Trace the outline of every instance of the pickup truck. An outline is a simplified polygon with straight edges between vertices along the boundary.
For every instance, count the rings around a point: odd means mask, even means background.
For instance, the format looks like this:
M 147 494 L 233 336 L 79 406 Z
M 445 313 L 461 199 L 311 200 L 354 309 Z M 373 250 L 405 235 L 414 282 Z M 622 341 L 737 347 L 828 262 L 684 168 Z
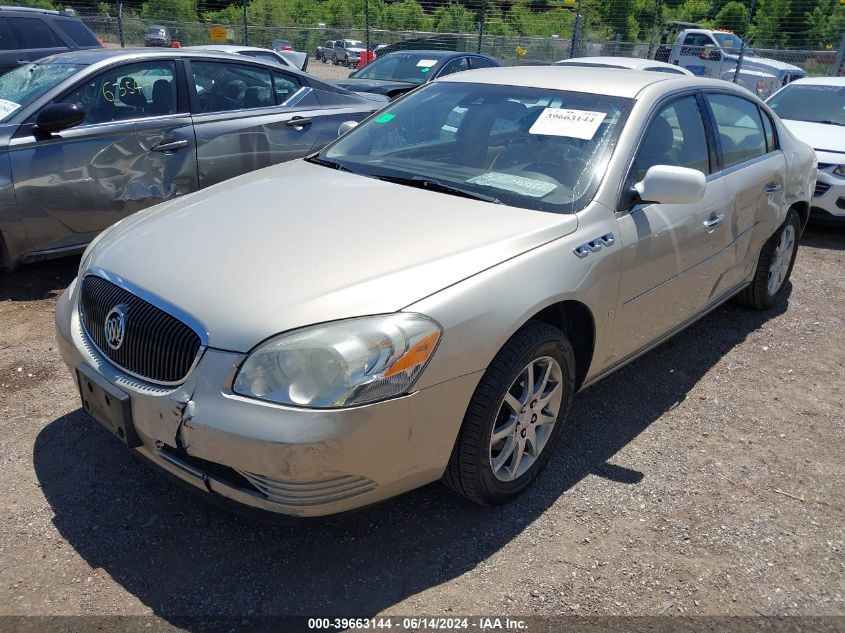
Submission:
M 790 82 L 805 76 L 805 71 L 799 67 L 783 62 L 758 56 L 741 38 L 730 32 L 698 28 L 685 28 L 679 32 L 673 44 L 667 44 L 668 37 L 672 28 L 664 32 L 663 39 L 655 55 L 655 59 L 683 67 L 697 75 L 718 78 L 733 78 L 741 52 L 742 58 L 738 83 L 759 94 L 760 73 L 775 77 L 774 88 L 779 88 Z
M 364 43 L 357 40 L 339 39 L 337 40 L 330 40 L 318 47 L 316 57 L 324 63 L 328 62 L 353 67 L 357 66 L 360 59 L 360 55 L 365 49 Z

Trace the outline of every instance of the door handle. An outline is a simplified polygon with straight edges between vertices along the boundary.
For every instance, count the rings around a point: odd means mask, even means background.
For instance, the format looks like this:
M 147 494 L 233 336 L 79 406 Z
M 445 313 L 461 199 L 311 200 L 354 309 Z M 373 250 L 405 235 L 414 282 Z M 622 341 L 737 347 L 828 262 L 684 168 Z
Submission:
M 285 125 L 293 127 L 304 127 L 312 124 L 312 120 L 310 118 L 298 117 L 293 117 L 292 119 L 285 121 Z
M 779 191 L 783 188 L 781 183 L 777 182 L 769 183 L 763 187 L 763 193 L 771 193 Z
M 188 141 L 185 139 L 181 139 L 177 140 L 165 140 L 151 148 L 152 151 L 161 152 L 165 152 L 174 151 L 188 146 Z
M 725 214 L 718 214 L 713 217 L 707 220 L 703 221 L 704 226 L 708 229 L 712 229 L 718 225 L 724 222 L 726 218 Z

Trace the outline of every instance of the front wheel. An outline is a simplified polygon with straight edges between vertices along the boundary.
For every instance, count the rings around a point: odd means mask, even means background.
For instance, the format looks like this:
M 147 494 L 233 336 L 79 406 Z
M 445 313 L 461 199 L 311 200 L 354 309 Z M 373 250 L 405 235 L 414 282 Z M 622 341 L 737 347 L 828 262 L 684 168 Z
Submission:
M 540 322 L 530 322 L 507 342 L 493 360 L 479 383 L 471 400 L 442 480 L 447 486 L 471 501 L 484 505 L 497 505 L 508 501 L 526 489 L 546 464 L 560 437 L 572 400 L 575 384 L 575 361 L 571 344 L 561 330 Z
M 762 248 L 753 280 L 746 288 L 735 296 L 737 303 L 758 310 L 767 310 L 776 304 L 784 292 L 796 258 L 801 228 L 801 221 L 796 211 L 791 208 L 783 225 L 769 239 Z

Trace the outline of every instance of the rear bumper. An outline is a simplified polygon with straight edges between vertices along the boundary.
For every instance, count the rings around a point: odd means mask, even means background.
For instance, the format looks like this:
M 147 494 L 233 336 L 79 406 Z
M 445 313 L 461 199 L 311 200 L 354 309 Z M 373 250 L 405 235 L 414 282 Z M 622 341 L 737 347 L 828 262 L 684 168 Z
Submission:
M 401 398 L 353 408 L 334 410 L 310 410 L 285 407 L 238 396 L 228 389 L 244 355 L 208 348 L 186 382 L 175 388 L 165 388 L 132 378 L 107 361 L 89 342 L 78 321 L 75 281 L 56 304 L 57 347 L 71 370 L 81 362 L 93 369 L 102 379 L 130 395 L 132 420 L 141 443 L 134 451 L 160 469 L 216 501 L 270 513 L 308 517 L 338 513 L 369 505 L 439 479 L 445 469 L 466 408 L 482 372 L 450 380 Z

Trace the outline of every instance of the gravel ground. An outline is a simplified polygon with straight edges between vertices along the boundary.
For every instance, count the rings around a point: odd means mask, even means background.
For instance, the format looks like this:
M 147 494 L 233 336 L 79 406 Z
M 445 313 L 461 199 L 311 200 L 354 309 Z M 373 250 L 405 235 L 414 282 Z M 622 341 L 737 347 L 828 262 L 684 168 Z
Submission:
M 788 299 L 765 315 L 727 304 L 663 346 L 578 396 L 562 446 L 531 490 L 510 506 L 488 510 L 468 505 L 437 483 L 349 517 L 291 527 L 267 527 L 211 507 L 130 458 L 126 450 L 81 413 L 73 382 L 54 348 L 52 318 L 56 295 L 74 276 L 78 259 L 32 265 L 0 278 L 0 543 L 0 614 L 151 614 L 172 622 L 182 615 L 301 614 L 305 615 L 596 614 L 845 615 L 845 515 L 843 511 L 845 428 L 845 231 L 812 229 L 804 237 Z

